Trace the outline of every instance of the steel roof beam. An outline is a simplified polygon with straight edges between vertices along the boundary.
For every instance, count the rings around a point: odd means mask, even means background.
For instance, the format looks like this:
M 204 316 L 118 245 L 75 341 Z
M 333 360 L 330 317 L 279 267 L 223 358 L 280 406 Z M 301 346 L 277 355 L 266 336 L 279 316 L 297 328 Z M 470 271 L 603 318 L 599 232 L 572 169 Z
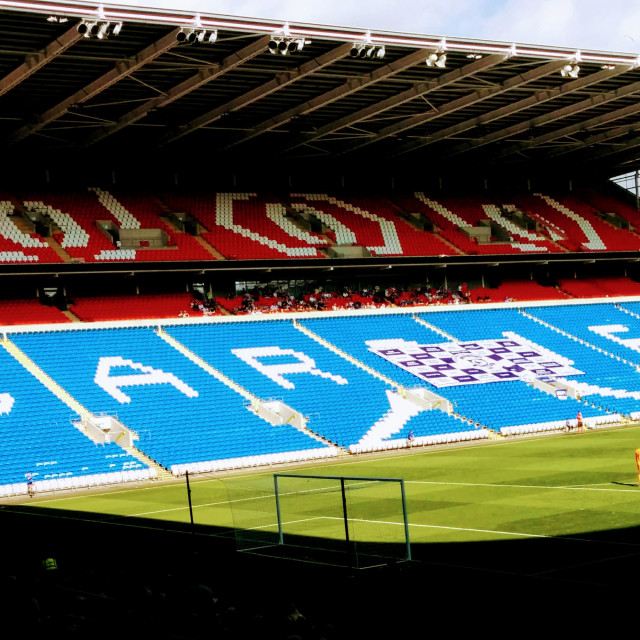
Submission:
M 319 128 L 316 132 L 303 136 L 284 150 L 288 151 L 317 140 L 325 136 L 377 115 L 393 108 L 480 72 L 496 65 L 508 58 L 508 54 L 496 54 L 475 61 L 460 68 L 454 69 L 431 81 L 417 83 L 411 88 L 396 95 L 371 105 Z
M 351 78 L 341 85 L 271 118 L 255 126 L 250 132 L 239 139 L 229 144 L 226 148 L 230 148 L 240 144 L 289 122 L 293 119 L 313 112 L 375 83 L 391 78 L 399 73 L 424 62 L 426 58 L 433 50 L 429 49 L 414 52 L 397 60 L 387 63 L 371 72 L 357 78 Z
M 627 71 L 629 66 L 622 69 L 605 70 L 582 77 L 571 82 L 566 83 L 557 88 L 539 91 L 528 97 L 489 112 L 477 117 L 446 128 L 426 137 L 408 143 L 400 148 L 396 156 L 455 136 L 480 126 L 485 125 L 501 118 L 513 115 L 528 108 L 541 104 L 557 97 L 566 95 Z M 540 67 L 541 71 L 548 67 L 553 67 L 553 64 Z M 549 73 L 553 73 L 558 68 L 551 68 Z
M 227 114 L 249 105 L 265 97 L 294 82 L 304 78 L 342 58 L 348 55 L 352 45 L 344 44 L 314 59 L 308 61 L 293 69 L 279 73 L 271 80 L 255 88 L 250 91 L 219 106 L 183 125 L 176 131 L 171 132 L 160 139 L 158 146 L 163 146 L 212 123 Z M 263 53 L 266 49 L 268 42 L 271 38 L 266 35 L 266 40 L 262 48 Z
M 573 153 L 598 145 L 605 144 L 615 139 L 635 132 L 640 131 L 640 121 L 633 124 L 620 126 L 610 130 L 597 134 L 588 137 L 583 140 L 554 151 L 547 154 L 547 157 L 552 158 L 562 155 Z M 594 156 L 599 156 L 600 152 L 596 151 Z
M 605 157 L 625 152 L 640 146 L 640 136 L 634 136 L 634 137 L 624 142 L 614 146 L 608 147 L 592 153 L 585 160 L 585 162 L 593 162 Z M 636 124 L 616 129 L 616 132 L 620 131 L 616 137 L 640 131 L 640 124 Z M 621 131 L 623 128 L 626 131 Z
M 36 117 L 35 121 L 22 127 L 8 137 L 8 144 L 15 143 L 38 131 L 65 114 L 75 105 L 83 103 L 107 89 L 122 79 L 130 75 L 152 60 L 156 58 L 178 44 L 176 38 L 180 29 L 176 28 L 162 38 L 147 47 L 133 57 L 119 61 L 112 69 L 61 102 Z
M 63 53 L 79 40 L 83 37 L 77 30 L 75 25 L 41 50 L 26 56 L 24 62 L 15 69 L 0 80 L 0 96 L 5 94 L 21 83 L 48 63 Z
M 591 108 L 601 106 L 609 102 L 631 95 L 640 91 L 640 82 L 636 82 L 611 91 L 595 95 L 566 107 L 552 111 L 544 115 L 533 118 L 492 133 L 478 140 L 460 145 L 445 155 L 449 157 L 470 151 L 478 148 L 550 123 L 568 116 L 574 115 Z M 528 143 L 520 143 L 509 148 L 509 153 L 515 153 L 532 145 Z
M 249 60 L 264 52 L 272 36 L 264 36 L 240 50 L 229 55 L 218 65 L 211 65 L 211 67 L 199 70 L 196 74 L 168 90 L 164 95 L 157 96 L 142 103 L 132 110 L 122 116 L 114 123 L 104 127 L 94 134 L 85 143 L 86 147 L 94 144 L 130 125 L 144 118 L 150 111 L 164 107 L 206 84 L 218 78 Z
M 640 101 L 617 110 L 556 130 L 547 133 L 528 141 L 514 144 L 492 156 L 497 159 L 504 157 L 557 140 L 557 139 L 587 130 L 593 127 L 600 126 L 607 123 L 636 114 L 640 112 Z M 622 88 L 629 91 L 624 93 L 626 94 L 640 92 L 640 82 Z
M 553 61 L 524 73 L 515 76 L 493 87 L 482 88 L 443 105 L 433 112 L 410 117 L 384 128 L 374 136 L 349 148 L 346 152 L 350 152 L 372 143 L 379 141 L 425 123 L 436 119 L 459 110 L 526 84 L 557 71 L 563 66 L 563 62 Z M 414 149 L 409 145 L 405 146 L 410 148 L 401 147 L 398 151 L 394 152 L 393 157 Z

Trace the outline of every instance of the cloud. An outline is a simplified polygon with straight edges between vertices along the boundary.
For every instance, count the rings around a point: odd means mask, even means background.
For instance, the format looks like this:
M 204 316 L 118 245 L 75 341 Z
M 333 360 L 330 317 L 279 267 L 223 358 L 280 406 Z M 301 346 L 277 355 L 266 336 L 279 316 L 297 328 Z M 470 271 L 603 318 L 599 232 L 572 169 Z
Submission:
M 369 29 L 454 37 L 460 37 L 588 49 L 635 52 L 640 50 L 640 7 L 635 7 L 627 0 L 495 0 L 370 0 L 365 3 L 360 0 L 220 0 L 136 0 L 135 4 L 160 8 L 188 10 L 219 14 L 350 27 L 364 30 Z M 110 4 L 112 0 L 105 0 L 104 4 Z

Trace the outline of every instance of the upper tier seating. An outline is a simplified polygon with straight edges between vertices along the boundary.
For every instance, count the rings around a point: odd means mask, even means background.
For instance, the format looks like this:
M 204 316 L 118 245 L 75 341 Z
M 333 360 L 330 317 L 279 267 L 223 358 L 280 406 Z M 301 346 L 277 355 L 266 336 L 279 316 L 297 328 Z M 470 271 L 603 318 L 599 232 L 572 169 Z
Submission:
M 188 213 L 195 217 L 207 230 L 203 235 L 207 242 L 228 259 L 253 259 L 323 257 L 318 248 L 327 246 L 327 240 L 314 233 L 303 231 L 287 216 L 286 207 L 275 199 L 262 197 L 254 193 L 227 193 L 190 195 L 164 193 L 162 199 L 171 210 Z
M 28 193 L 21 196 L 25 207 L 49 218 L 61 230 L 53 235 L 70 257 L 87 262 L 115 261 L 210 260 L 214 257 L 188 234 L 173 230 L 160 217 L 164 212 L 151 196 L 137 195 L 118 195 L 96 188 L 78 193 Z M 113 223 L 121 229 L 160 229 L 168 236 L 167 248 L 120 248 L 97 226 L 98 220 Z
M 461 198 L 434 196 L 417 191 L 413 196 L 396 197 L 396 201 L 405 211 L 420 213 L 440 229 L 442 236 L 465 253 L 470 255 L 483 254 L 537 253 L 561 251 L 541 233 L 527 231 L 513 223 L 500 208 L 510 210 L 514 205 L 501 203 L 497 198 L 481 196 Z M 481 220 L 487 224 L 493 223 L 507 231 L 512 240 L 497 242 L 494 237 L 489 244 L 478 243 L 460 229 L 479 226 Z
M 616 200 L 607 190 L 573 193 L 485 193 L 468 197 L 418 192 L 408 195 L 394 195 L 392 199 L 379 195 L 338 195 L 330 193 L 293 193 L 281 196 L 251 193 L 131 193 L 93 187 L 85 191 L 70 193 L 22 193 L 16 198 L 0 193 L 0 262 L 59 262 L 65 255 L 56 253 L 46 240 L 26 231 L 15 208 L 21 200 L 25 208 L 48 218 L 55 226 L 54 238 L 71 259 L 88 262 L 119 261 L 183 261 L 225 259 L 288 259 L 325 257 L 332 246 L 360 246 L 375 256 L 487 255 L 562 252 L 637 251 L 640 247 L 640 234 L 617 228 L 605 219 L 604 213 L 616 213 L 630 222 L 633 228 L 640 228 L 640 215 L 625 202 Z M 97 221 L 104 221 L 123 230 L 158 229 L 164 233 L 168 245 L 161 248 L 146 246 L 149 241 L 142 238 L 137 246 L 118 247 L 110 236 L 98 228 Z M 199 238 L 177 230 L 168 217 L 170 213 L 190 214 L 203 230 Z M 491 228 L 490 242 L 479 241 L 461 230 L 474 227 Z M 436 226 L 433 232 L 421 230 L 409 221 L 423 216 Z M 321 224 L 324 234 L 306 230 L 303 218 L 312 218 Z
M 297 211 L 310 213 L 330 229 L 337 245 L 356 245 L 364 247 L 374 255 L 453 255 L 458 253 L 432 233 L 416 229 L 400 218 L 390 202 L 383 197 L 371 198 L 336 198 L 330 194 L 318 193 L 291 194 L 291 205 Z

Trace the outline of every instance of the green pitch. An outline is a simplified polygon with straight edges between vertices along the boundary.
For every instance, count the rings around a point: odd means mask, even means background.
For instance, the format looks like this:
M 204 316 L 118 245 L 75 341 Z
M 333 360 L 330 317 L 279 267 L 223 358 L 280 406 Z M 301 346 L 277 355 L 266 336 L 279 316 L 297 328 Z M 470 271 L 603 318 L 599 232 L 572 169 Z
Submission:
M 640 445 L 640 426 L 515 440 L 505 439 L 444 449 L 426 449 L 298 467 L 295 472 L 336 476 L 392 477 L 405 479 L 410 536 L 414 560 L 464 563 L 526 573 L 556 571 L 560 560 L 566 567 L 640 552 L 640 498 L 634 452 Z M 39 496 L 26 504 L 26 508 L 36 507 L 55 518 L 97 518 L 124 525 L 190 528 L 190 519 L 185 480 L 171 484 L 113 488 L 98 493 Z M 193 518 L 199 534 L 232 538 L 239 512 L 244 526 L 275 527 L 275 516 L 271 523 L 264 521 L 265 503 L 273 486 L 273 471 L 229 478 L 191 478 Z M 343 535 L 338 520 L 333 520 L 324 501 L 330 499 L 320 494 L 311 496 L 290 515 L 296 534 L 325 539 Z M 401 525 L 395 508 L 386 513 L 385 498 L 369 495 L 369 505 L 358 510 L 360 535 L 366 536 L 367 521 L 371 521 L 371 537 L 375 537 L 380 522 Z M 500 555 L 480 552 L 499 543 Z

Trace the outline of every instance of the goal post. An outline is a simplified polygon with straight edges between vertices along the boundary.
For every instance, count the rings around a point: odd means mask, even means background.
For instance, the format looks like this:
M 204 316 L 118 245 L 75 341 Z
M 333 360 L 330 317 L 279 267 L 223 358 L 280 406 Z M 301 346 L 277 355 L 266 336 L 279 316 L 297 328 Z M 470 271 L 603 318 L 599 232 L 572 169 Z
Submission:
M 397 478 L 355 477 L 276 473 L 273 477 L 277 526 L 278 545 L 283 548 L 305 547 L 325 550 L 344 557 L 351 566 L 360 567 L 372 566 L 411 559 L 411 552 L 404 480 Z

